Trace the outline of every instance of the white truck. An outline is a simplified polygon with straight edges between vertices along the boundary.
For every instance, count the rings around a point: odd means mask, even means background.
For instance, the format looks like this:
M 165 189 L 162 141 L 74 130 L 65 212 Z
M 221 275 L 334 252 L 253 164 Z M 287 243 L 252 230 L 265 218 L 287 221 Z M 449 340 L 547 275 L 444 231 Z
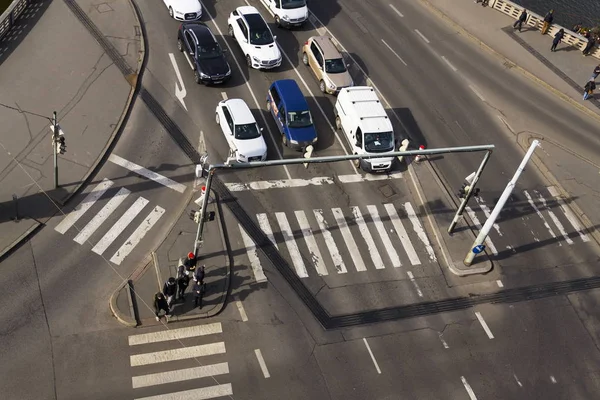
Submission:
M 342 130 L 353 154 L 364 155 L 380 155 L 381 157 L 354 161 L 356 166 L 368 172 L 388 172 L 392 169 L 394 157 L 385 154 L 395 152 L 395 139 L 392 124 L 374 89 L 366 86 L 357 86 L 342 89 L 338 95 L 334 110 L 336 127 Z

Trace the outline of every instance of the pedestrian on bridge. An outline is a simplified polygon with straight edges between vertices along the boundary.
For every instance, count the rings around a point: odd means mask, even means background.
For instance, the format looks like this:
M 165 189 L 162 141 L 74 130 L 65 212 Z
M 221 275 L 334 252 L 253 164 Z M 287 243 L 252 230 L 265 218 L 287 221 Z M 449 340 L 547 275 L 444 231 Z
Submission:
M 594 80 L 592 79 L 590 79 L 586 84 L 584 87 L 584 89 L 583 100 L 587 100 L 589 97 L 593 97 L 593 92 L 596 88 L 596 84 Z
M 563 28 L 562 28 L 555 34 L 551 48 L 551 51 L 554 52 L 556 51 L 556 48 L 563 38 L 565 33 Z
M 546 15 L 544 18 L 541 33 L 543 35 L 547 33 L 551 24 L 552 24 L 554 16 L 554 11 L 552 8 Z
M 167 302 L 162 292 L 157 292 L 154 297 L 154 301 L 155 315 L 156 321 L 160 321 L 160 319 L 159 315 L 160 311 L 164 311 L 165 313 L 165 318 L 167 323 L 168 323 L 170 315 L 170 310 Z
M 596 41 L 597 41 L 588 31 L 588 33 L 586 36 L 588 41 L 585 47 L 582 52 L 584 56 L 585 56 L 589 55 L 593 48 Z
M 513 26 L 514 29 L 518 29 L 520 33 L 521 32 L 522 26 L 523 23 L 527 20 L 528 16 L 526 9 L 523 9 L 519 17 Z

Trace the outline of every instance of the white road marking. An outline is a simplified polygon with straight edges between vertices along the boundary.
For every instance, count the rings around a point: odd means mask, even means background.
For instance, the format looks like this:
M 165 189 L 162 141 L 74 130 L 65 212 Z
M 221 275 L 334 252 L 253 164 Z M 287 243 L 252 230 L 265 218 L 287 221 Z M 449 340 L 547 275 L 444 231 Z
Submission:
M 367 209 L 372 219 L 385 248 L 389 258 L 395 268 L 401 267 L 402 265 L 401 261 L 396 251 L 394 246 L 391 241 L 384 225 L 379 214 L 377 207 L 373 205 L 368 205 Z
M 583 232 L 583 229 L 579 223 L 576 216 L 574 214 L 566 204 L 563 198 L 559 194 L 558 190 L 553 186 L 549 186 L 547 189 L 551 195 L 559 204 L 563 212 L 570 223 L 573 227 L 578 233 L 583 241 L 584 242 L 589 242 L 590 240 L 588 236 Z
M 449 349 L 449 345 L 447 343 L 443 338 L 443 334 L 440 332 L 438 333 L 441 343 L 442 341 L 442 344 L 445 349 Z
M 180 193 L 184 193 L 187 187 L 166 177 L 127 160 L 121 157 L 111 153 L 108 160 L 139 175 L 152 180 L 156 182 Z
M 228 97 L 226 92 L 221 92 L 222 99 L 224 100 L 228 100 Z
M 168 53 L 173 66 L 178 82 L 175 83 L 175 95 L 182 105 L 187 112 L 187 107 L 184 101 L 185 96 L 186 98 L 187 92 L 181 76 L 178 66 L 173 53 Z M 190 60 L 187 61 L 191 64 Z M 185 50 L 184 53 L 185 55 Z
M 324 210 L 320 209 L 313 210 L 314 215 L 324 239 L 327 247 L 332 258 L 334 266 L 338 273 L 347 273 L 347 270 L 336 244 L 330 232 L 328 224 L 323 215 L 323 211 Z
M 411 271 L 407 271 L 407 276 L 408 274 L 409 278 L 413 284 L 418 293 L 419 297 L 423 297 L 423 294 L 418 285 Z
M 390 8 L 400 17 L 404 17 L 404 15 L 397 9 L 391 4 L 389 4 Z
M 461 376 L 461 380 L 470 398 L 470 400 L 477 400 L 477 398 L 474 392 L 471 387 L 467 381 L 464 376 Z
M 483 212 L 485 216 L 485 217 L 489 219 L 491 215 L 491 212 L 489 208 L 486 204 L 482 197 L 479 196 L 475 198 L 479 206 Z M 503 236 L 503 234 L 500 229 L 499 225 L 496 223 L 494 223 L 493 226 L 499 236 Z
M 195 68 L 193 64 L 192 63 L 191 59 L 189 57 L 187 52 L 185 50 L 183 53 L 189 65 L 192 70 L 195 70 Z
M 284 212 L 276 212 L 275 216 L 280 228 L 280 231 L 284 238 L 289 254 L 291 258 L 297 274 L 300 278 L 308 277 L 308 273 L 300 252 L 296 243 L 293 233 L 286 216 Z
M 553 384 L 556 384 L 557 382 L 557 381 L 554 376 L 553 377 L 551 374 L 550 379 Z
M 558 240 L 556 235 L 535 203 L 529 193 L 525 190 L 523 190 L 523 192 L 527 198 L 529 203 L 536 213 L 540 218 L 543 222 L 544 225 L 553 238 Z M 558 241 L 559 246 L 562 246 L 562 242 Z
M 554 224 L 557 228 L 567 243 L 571 246 L 574 242 L 568 235 L 564 227 L 558 218 L 553 211 L 549 208 L 545 199 L 536 189 L 534 192 L 538 197 L 539 201 L 541 202 L 545 209 L 548 213 Z
M 181 382 L 189 380 L 228 374 L 229 370 L 227 361 L 222 363 L 197 367 L 150 374 L 132 377 L 132 386 L 134 389 L 176 382 Z
M 398 179 L 402 178 L 402 172 L 393 172 L 389 174 L 379 174 L 375 175 L 375 174 L 364 175 L 358 174 L 340 175 L 336 178 L 342 183 L 356 183 L 368 181 L 379 181 L 391 179 Z
M 340 208 L 332 208 L 332 212 L 345 242 L 346 246 L 350 253 L 351 258 L 356 267 L 357 271 L 366 271 L 366 267 L 363 260 L 357 245 L 354 239 L 348 226 L 342 211 Z
M 476 95 L 480 100 L 484 102 L 486 101 L 482 94 L 481 94 L 475 86 L 471 85 L 469 85 L 469 87 Z
M 304 238 L 307 245 L 311 260 L 319 276 L 329 275 L 324 263 L 323 258 L 318 247 L 314 237 L 307 218 L 303 210 L 298 210 L 300 211 L 295 211 L 295 215 L 301 230 Z
M 394 51 L 392 47 L 388 44 L 387 43 L 384 39 L 381 39 L 382 43 L 400 60 L 406 67 L 407 65 L 407 63 L 398 55 L 396 51 Z
M 128 337 L 129 346 L 141 345 L 160 342 L 175 340 L 208 335 L 222 333 L 222 326 L 220 322 L 177 329 L 162 330 L 156 332 L 132 335 Z
M 139 213 L 148 203 L 150 201 L 140 196 L 119 219 L 92 249 L 94 253 L 101 255 L 125 229 Z
M 480 312 L 475 312 L 475 314 L 477 318 L 487 335 L 489 339 L 494 339 L 494 337 L 490 329 L 485 321 L 481 315 Z
M 312 185 L 318 186 L 320 185 L 333 184 L 335 183 L 332 178 L 324 177 L 316 177 L 318 178 L 304 179 L 271 180 L 269 181 L 257 181 L 246 183 L 225 183 L 226 187 L 231 191 L 260 190 L 283 188 L 293 188 L 304 187 Z
M 415 31 L 425 42 L 429 44 L 431 42 L 417 29 L 415 29 Z
M 468 206 L 465 208 L 468 214 L 472 221 L 475 225 L 478 230 L 481 231 L 482 227 L 482 225 L 479 220 L 475 212 Z M 490 250 L 494 255 L 498 255 L 498 252 L 490 237 L 488 235 L 485 240 L 486 247 L 490 249 Z
M 496 282 L 498 286 L 498 287 L 503 288 L 504 286 L 503 282 L 501 280 L 497 280 Z
M 366 339 L 367 338 L 363 338 L 364 343 L 368 351 L 373 362 L 378 373 L 379 374 L 381 374 L 381 371 L 379 366 L 368 343 Z
M 423 228 L 412 206 L 408 201 L 404 205 L 409 218 L 413 226 L 413 229 L 417 234 L 419 238 L 424 245 L 429 256 L 430 260 L 435 262 L 437 259 L 434 251 L 430 243 L 426 233 Z
M 141 241 L 150 230 L 162 216 L 165 211 L 162 207 L 156 206 L 119 249 L 112 257 L 110 261 L 118 265 L 122 262 Z
M 75 224 L 83 214 L 91 208 L 94 204 L 109 188 L 113 186 L 114 182 L 105 178 L 102 182 L 101 182 L 87 195 L 83 201 L 76 206 L 74 210 L 67 214 L 61 222 L 56 226 L 55 230 L 60 233 L 63 234 Z
M 237 299 L 236 304 L 237 307 L 243 322 L 247 322 L 248 320 L 248 318 L 244 307 L 242 302 L 238 300 Z
M 399 237 L 404 249 L 407 254 L 412 265 L 421 265 L 420 260 L 400 219 L 395 208 L 393 204 L 387 202 L 384 206 L 398 237 Z
M 242 237 L 242 240 L 248 256 L 251 268 L 253 272 L 255 280 L 258 283 L 268 281 L 264 274 L 262 266 L 258 256 L 258 251 L 256 245 L 246 232 L 242 226 L 238 224 L 239 229 Z
M 130 364 L 132 367 L 179 360 L 225 353 L 226 351 L 224 342 L 216 342 L 216 343 L 178 348 L 169 350 L 133 355 L 130 356 Z
M 523 387 L 522 383 L 520 381 L 516 375 L 517 374 L 513 374 L 515 380 L 519 386 L 519 387 Z
M 194 389 L 147 397 L 134 399 L 137 400 L 204 400 L 233 395 L 232 387 L 230 383 Z
M 442 60 L 455 72 L 457 72 L 457 68 L 451 64 L 449 60 L 444 56 L 441 56 Z
M 279 248 L 277 243 L 274 237 L 274 235 L 269 222 L 268 217 L 266 213 L 259 213 L 261 214 L 257 214 L 257 219 L 259 223 L 259 225 L 261 229 L 269 239 L 274 246 L 279 250 Z
M 351 208 L 354 219 L 362 236 L 366 243 L 370 255 L 374 265 L 376 269 L 381 269 L 385 268 L 383 261 L 378 251 L 372 236 L 364 219 L 360 210 L 356 205 Z
M 108 202 L 79 233 L 75 238 L 74 241 L 80 244 L 84 244 L 100 226 L 115 210 L 127 197 L 131 192 L 124 187 L 119 190 L 117 194 L 111 198 Z
M 499 115 L 497 116 L 501 121 L 512 133 L 515 133 L 514 129 L 511 126 L 506 119 Z
M 255 349 L 255 354 L 258 360 L 260 367 L 265 378 L 269 378 L 270 374 L 268 370 L 264 359 L 260 349 Z

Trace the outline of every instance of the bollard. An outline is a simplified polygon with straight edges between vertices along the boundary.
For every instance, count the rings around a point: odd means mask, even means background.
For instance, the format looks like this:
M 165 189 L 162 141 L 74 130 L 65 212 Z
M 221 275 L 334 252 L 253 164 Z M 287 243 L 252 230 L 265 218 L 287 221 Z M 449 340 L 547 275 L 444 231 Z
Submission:
M 422 155 L 416 155 L 414 159 L 415 162 L 420 162 L 421 160 L 424 156 Z M 419 148 L 419 150 L 425 150 L 425 146 L 424 145 L 420 145 Z

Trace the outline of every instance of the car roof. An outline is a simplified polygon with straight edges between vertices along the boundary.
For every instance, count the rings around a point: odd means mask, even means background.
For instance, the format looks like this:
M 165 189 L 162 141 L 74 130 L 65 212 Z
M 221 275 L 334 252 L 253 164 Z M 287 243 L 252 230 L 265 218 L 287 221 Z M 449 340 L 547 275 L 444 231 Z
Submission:
M 340 52 L 336 47 L 333 42 L 331 36 L 314 36 L 310 38 L 315 42 L 316 42 L 323 52 L 325 59 L 338 59 L 343 57 Z
M 258 10 L 255 7 L 251 6 L 240 6 L 242 7 L 238 7 L 236 10 L 240 15 L 255 14 L 260 14 Z
M 243 99 L 229 99 L 225 101 L 230 111 L 235 124 L 237 125 L 241 124 L 245 124 L 256 123 L 256 121 L 248 106 Z
M 214 43 L 216 39 L 213 34 L 209 27 L 203 23 L 196 22 L 194 23 L 188 23 L 184 24 L 185 28 L 193 32 L 197 39 L 199 44 Z
M 279 93 L 281 98 L 285 105 L 288 111 L 303 111 L 308 110 L 308 104 L 296 81 L 292 79 L 286 79 L 273 82 L 272 86 L 276 87 Z

